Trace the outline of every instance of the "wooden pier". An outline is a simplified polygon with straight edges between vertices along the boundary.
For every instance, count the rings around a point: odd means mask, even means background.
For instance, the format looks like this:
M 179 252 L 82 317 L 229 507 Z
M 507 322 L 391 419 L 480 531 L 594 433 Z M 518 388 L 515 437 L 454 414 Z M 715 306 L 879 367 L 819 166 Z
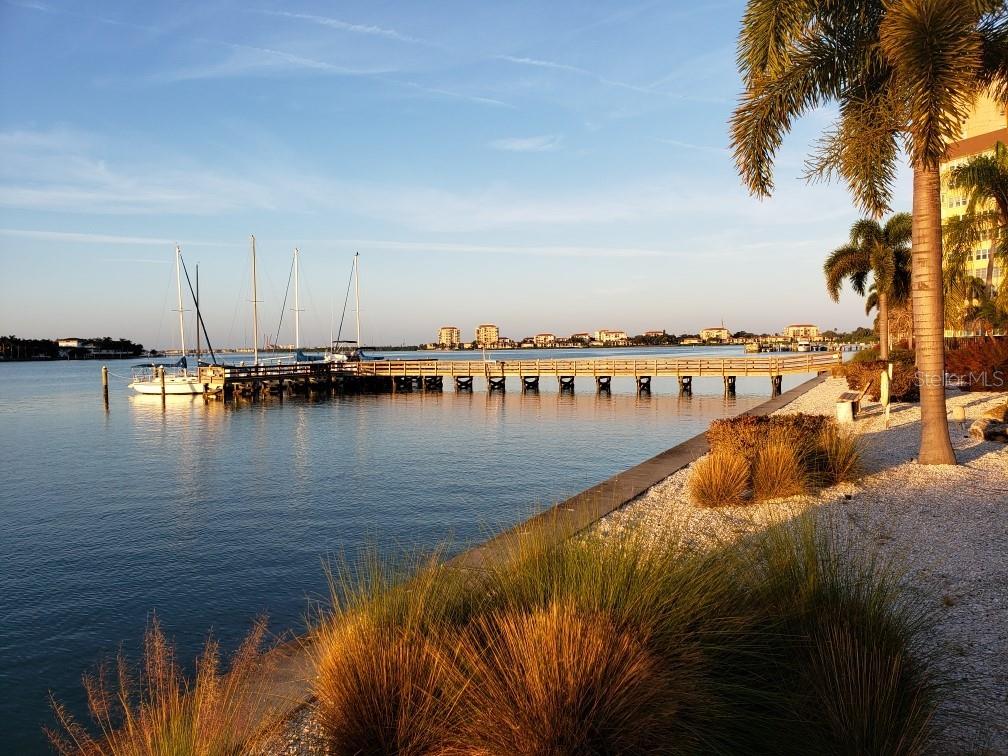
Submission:
M 224 365 L 201 367 L 199 374 L 207 395 L 228 399 L 238 396 L 253 397 L 316 390 L 331 390 L 351 392 L 391 392 L 414 390 L 442 390 L 446 379 L 459 391 L 472 390 L 476 378 L 483 379 L 488 391 L 506 391 L 508 377 L 523 391 L 537 391 L 542 378 L 555 379 L 561 392 L 573 391 L 576 379 L 592 379 L 598 392 L 609 392 L 613 378 L 634 378 L 639 393 L 649 393 L 654 378 L 676 378 L 680 394 L 692 394 L 693 378 L 721 377 L 726 395 L 734 394 L 737 377 L 767 377 L 773 395 L 780 394 L 783 375 L 821 373 L 840 363 L 843 358 L 839 352 L 814 352 L 805 354 L 722 357 L 671 358 L 492 360 L 368 360 L 357 362 L 309 362 L 252 366 Z

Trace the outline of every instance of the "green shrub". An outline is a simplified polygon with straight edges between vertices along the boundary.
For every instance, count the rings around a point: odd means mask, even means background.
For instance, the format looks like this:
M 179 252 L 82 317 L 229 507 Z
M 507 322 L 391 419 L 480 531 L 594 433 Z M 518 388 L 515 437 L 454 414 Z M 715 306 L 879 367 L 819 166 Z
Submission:
M 740 454 L 718 450 L 713 451 L 695 463 L 690 473 L 687 483 L 690 498 L 693 503 L 702 506 L 738 506 L 745 503 L 745 498 L 750 486 L 750 466 L 746 459 Z

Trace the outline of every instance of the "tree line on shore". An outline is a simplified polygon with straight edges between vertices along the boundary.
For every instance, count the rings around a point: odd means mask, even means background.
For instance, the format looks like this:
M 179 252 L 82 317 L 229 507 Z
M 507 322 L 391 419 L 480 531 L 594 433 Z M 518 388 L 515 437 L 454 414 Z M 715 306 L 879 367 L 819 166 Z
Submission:
M 60 347 L 58 340 L 21 338 L 14 335 L 0 336 L 0 360 L 8 361 L 35 360 L 66 358 L 70 359 L 90 356 L 95 353 L 139 357 L 144 351 L 143 345 L 124 338 L 113 339 L 107 336 L 83 339 L 80 340 L 82 344 L 88 344 L 87 348 L 77 347 Z

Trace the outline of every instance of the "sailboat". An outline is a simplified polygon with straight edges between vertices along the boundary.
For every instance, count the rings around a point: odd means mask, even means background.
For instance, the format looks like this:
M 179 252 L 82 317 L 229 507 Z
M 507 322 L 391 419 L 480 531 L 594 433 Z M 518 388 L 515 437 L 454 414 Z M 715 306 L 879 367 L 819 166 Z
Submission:
M 198 374 L 190 372 L 188 368 L 184 334 L 184 312 L 182 302 L 181 277 L 181 248 L 176 244 L 175 253 L 177 296 L 182 357 L 174 366 L 162 366 L 151 364 L 138 365 L 133 368 L 133 376 L 129 387 L 140 394 L 198 395 L 203 393 L 205 387 L 200 381 Z M 163 388 L 158 368 L 165 372 Z
M 343 319 L 341 316 L 340 331 L 336 340 L 331 340 L 331 346 L 325 357 L 327 362 L 361 361 L 363 356 L 361 350 L 360 309 L 359 276 L 359 253 L 355 253 L 353 260 L 352 278 L 348 285 L 346 301 L 349 297 L 349 287 L 351 283 L 355 286 L 355 295 L 356 342 L 352 342 L 340 340 Z M 346 308 L 346 302 L 345 300 L 343 315 L 345 318 Z

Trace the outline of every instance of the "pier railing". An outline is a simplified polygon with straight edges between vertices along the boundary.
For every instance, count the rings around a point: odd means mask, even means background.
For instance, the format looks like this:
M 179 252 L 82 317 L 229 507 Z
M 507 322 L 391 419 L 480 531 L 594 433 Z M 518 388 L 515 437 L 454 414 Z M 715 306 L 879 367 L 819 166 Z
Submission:
M 777 376 L 786 374 L 815 373 L 839 364 L 842 359 L 840 352 L 812 352 L 798 355 L 713 358 L 597 359 L 485 360 L 380 360 L 355 363 L 355 372 L 362 376 L 389 377 L 440 377 L 445 378 L 482 376 L 492 378 L 537 376 L 568 377 L 676 377 Z

